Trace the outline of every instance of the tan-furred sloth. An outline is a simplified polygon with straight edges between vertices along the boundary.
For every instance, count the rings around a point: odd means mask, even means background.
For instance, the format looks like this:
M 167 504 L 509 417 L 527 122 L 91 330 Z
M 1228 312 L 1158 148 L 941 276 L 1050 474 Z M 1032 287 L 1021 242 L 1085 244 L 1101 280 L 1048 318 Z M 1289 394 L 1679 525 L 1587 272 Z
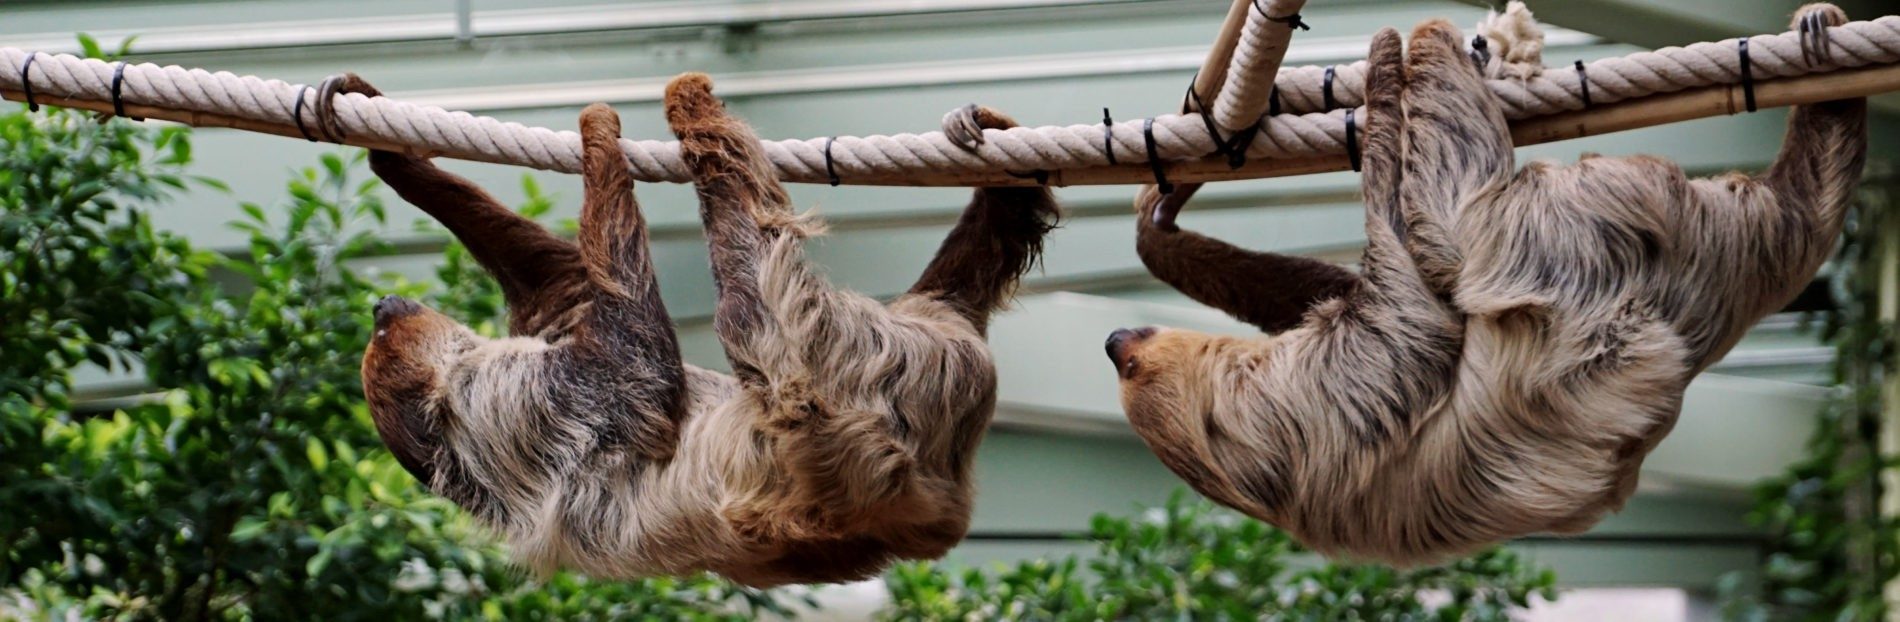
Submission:
M 1284 528 L 1321 553 L 1405 565 L 1434 562 L 1499 541 L 1536 532 L 1574 533 L 1588 528 L 1631 496 L 1642 460 L 1674 425 L 1688 381 L 1731 349 L 1755 320 L 1780 308 L 1808 283 L 1832 248 L 1863 164 L 1866 139 L 1864 99 L 1833 101 L 1793 109 L 1782 151 L 1766 173 L 1690 180 L 1671 162 L 1651 157 L 1587 157 L 1572 166 L 1537 161 L 1516 172 L 1506 120 L 1448 22 L 1419 25 L 1403 58 L 1399 34 L 1387 28 L 1371 44 L 1363 174 L 1367 243 L 1361 276 L 1302 259 L 1245 251 L 1141 217 L 1140 252 L 1157 275 L 1191 296 L 1277 334 L 1241 339 L 1155 328 L 1117 331 L 1108 343 L 1130 423 L 1168 467 L 1212 499 Z M 1803 10 L 1830 25 L 1845 23 L 1845 15 L 1828 4 Z
M 966 534 L 972 499 L 971 458 L 994 412 L 997 379 L 985 338 L 988 320 L 1035 261 L 1058 212 L 1048 189 L 981 188 L 911 291 L 886 304 L 830 286 L 803 258 L 802 240 L 816 223 L 795 214 L 749 127 L 726 114 L 704 75 L 687 74 L 667 86 L 665 110 L 697 185 L 719 295 L 714 327 L 736 373 L 734 377 L 682 364 L 675 333 L 661 299 L 613 110 L 596 103 L 580 115 L 585 191 L 578 243 L 570 243 L 500 206 L 480 189 L 418 157 L 374 151 L 371 166 L 400 195 L 446 225 L 501 284 L 510 312 L 510 338 L 488 339 L 417 303 L 386 297 L 375 309 L 376 334 L 362 364 L 365 389 L 377 429 L 405 469 L 506 537 L 516 557 L 539 572 L 565 567 L 608 578 L 713 571 L 750 586 L 855 580 L 873 576 L 896 559 L 938 558 Z M 946 132 L 967 146 L 982 142 L 981 130 L 1015 125 L 994 111 L 973 106 L 946 117 Z M 377 93 L 354 75 L 327 82 L 320 101 L 339 91 Z

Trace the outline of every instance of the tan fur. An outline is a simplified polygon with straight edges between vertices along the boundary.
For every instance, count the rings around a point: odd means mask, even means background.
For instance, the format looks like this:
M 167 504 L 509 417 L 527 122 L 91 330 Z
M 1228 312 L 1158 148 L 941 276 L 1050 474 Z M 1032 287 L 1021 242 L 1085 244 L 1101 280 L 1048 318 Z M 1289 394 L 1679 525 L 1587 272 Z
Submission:
M 516 337 L 489 341 L 414 303 L 387 299 L 377 310 L 379 336 L 364 357 L 364 381 L 378 429 L 408 470 L 506 536 L 517 558 L 540 572 L 566 567 L 606 578 L 713 571 L 749 585 L 856 580 L 873 576 L 895 559 L 937 558 L 963 538 L 971 511 L 971 459 L 995 408 L 996 376 L 984 335 L 987 322 L 1037 256 L 1057 211 L 1047 189 L 980 189 L 913 291 L 887 304 L 830 286 L 803 257 L 803 239 L 823 229 L 814 217 L 795 215 L 748 127 L 726 114 L 704 75 L 688 74 L 667 87 L 666 111 L 695 177 L 720 296 L 714 325 L 735 371 L 734 377 L 682 364 L 647 255 L 646 232 L 616 140 L 620 125 L 610 109 L 596 104 L 581 115 L 586 193 L 578 245 L 560 241 L 499 207 L 460 217 L 444 200 L 486 199 L 476 188 L 417 159 L 377 152 L 379 174 L 452 227 L 503 286 L 516 322 Z M 1002 129 L 1015 124 L 996 112 L 976 107 L 956 120 L 976 129 Z M 540 268 L 538 278 L 515 279 L 526 260 L 571 262 Z
M 1165 463 L 1208 497 L 1283 527 L 1323 553 L 1401 564 L 1428 563 L 1523 534 L 1584 531 L 1631 496 L 1643 458 L 1673 427 L 1688 380 L 1728 351 L 1753 322 L 1791 300 L 1811 279 L 1837 236 L 1865 155 L 1865 101 L 1831 102 L 1795 109 L 1781 155 L 1766 174 L 1689 181 L 1675 165 L 1653 157 L 1589 158 L 1569 167 L 1540 161 L 1513 173 L 1507 125 L 1450 25 L 1436 20 L 1418 27 L 1403 61 L 1397 32 L 1376 35 L 1370 55 L 1365 178 L 1368 246 L 1364 274 L 1348 294 L 1315 303 L 1299 327 L 1259 339 L 1220 337 L 1175 330 L 1118 331 L 1109 343 L 1130 422 Z M 1832 5 L 1813 5 L 1836 25 L 1846 20 Z

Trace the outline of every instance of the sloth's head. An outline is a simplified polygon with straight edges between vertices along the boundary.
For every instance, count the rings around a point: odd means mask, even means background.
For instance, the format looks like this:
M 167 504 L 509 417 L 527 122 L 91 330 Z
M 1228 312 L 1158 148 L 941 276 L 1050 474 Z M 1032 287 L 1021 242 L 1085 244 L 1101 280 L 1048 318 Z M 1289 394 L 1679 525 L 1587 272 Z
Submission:
M 402 466 L 424 484 L 430 486 L 444 456 L 443 428 L 451 416 L 444 392 L 449 369 L 460 354 L 477 344 L 478 338 L 467 328 L 449 318 L 412 300 L 388 295 L 374 305 L 375 332 L 362 361 L 362 379 L 369 409 L 378 433 Z
M 1113 331 L 1105 344 L 1106 351 L 1118 374 L 1125 411 L 1137 430 L 1158 421 L 1203 416 L 1215 407 L 1223 380 L 1221 354 L 1240 344 L 1236 338 L 1168 328 L 1145 327 Z
M 1286 465 L 1288 449 L 1275 436 L 1251 434 L 1245 439 L 1232 437 L 1237 430 L 1218 431 L 1212 421 L 1215 412 L 1244 410 L 1243 402 L 1261 398 L 1258 386 L 1246 381 L 1255 375 L 1247 369 L 1258 360 L 1248 340 L 1176 329 L 1146 327 L 1112 332 L 1104 347 L 1119 376 L 1123 407 L 1132 427 L 1164 464 L 1202 494 L 1259 517 L 1271 519 L 1285 486 L 1285 469 L 1270 465 Z M 1222 458 L 1238 450 L 1266 460 L 1248 460 L 1238 469 L 1224 468 Z

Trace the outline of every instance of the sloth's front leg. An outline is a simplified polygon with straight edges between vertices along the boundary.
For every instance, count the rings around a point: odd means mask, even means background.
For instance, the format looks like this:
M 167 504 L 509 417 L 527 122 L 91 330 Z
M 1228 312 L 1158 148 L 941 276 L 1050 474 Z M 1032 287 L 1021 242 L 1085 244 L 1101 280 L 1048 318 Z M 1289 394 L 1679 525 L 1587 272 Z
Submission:
M 1791 290 L 1803 287 L 1832 249 L 1860 181 L 1865 162 L 1868 137 L 1866 98 L 1851 98 L 1794 107 L 1789 115 L 1782 147 L 1763 179 L 1773 191 L 1780 210 L 1798 212 L 1803 218 L 1778 220 L 1810 223 L 1806 231 L 1785 231 L 1786 240 L 1802 240 L 1801 251 L 1779 266 L 1787 271 L 1774 277 Z M 1848 23 L 1847 14 L 1831 3 L 1811 3 L 1797 10 L 1791 27 L 1802 34 L 1803 61 L 1818 66 L 1832 65 L 1837 54 L 1842 53 L 1832 41 L 1830 29 Z
M 403 199 L 421 209 L 449 230 L 501 287 L 508 310 L 510 335 L 530 336 L 563 330 L 572 310 L 584 302 L 585 278 L 577 246 L 509 209 L 472 182 L 436 166 L 428 158 L 388 151 L 370 150 L 370 169 Z M 350 92 L 380 98 L 381 92 L 353 72 L 329 76 L 317 89 L 314 122 L 327 136 L 342 137 L 342 129 L 332 106 L 334 98 Z
M 975 189 L 958 222 L 942 242 L 934 258 L 909 291 L 942 300 L 960 312 L 980 332 L 985 332 L 991 313 L 1004 305 L 1018 282 L 1040 257 L 1044 236 L 1054 228 L 1060 214 L 1052 192 L 1045 186 L 1029 187 L 987 187 Z M 1018 126 L 1012 118 L 992 108 L 972 104 L 945 115 L 942 130 L 951 141 L 966 149 L 975 150 L 985 142 L 983 130 L 1005 130 Z

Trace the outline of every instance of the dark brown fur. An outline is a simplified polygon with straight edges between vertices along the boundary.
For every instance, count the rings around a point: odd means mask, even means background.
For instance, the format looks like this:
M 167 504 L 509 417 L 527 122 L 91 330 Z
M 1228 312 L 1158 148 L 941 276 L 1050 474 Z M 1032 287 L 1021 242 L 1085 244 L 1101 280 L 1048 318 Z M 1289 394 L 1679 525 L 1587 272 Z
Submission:
M 1137 199 L 1137 254 L 1151 274 L 1187 296 L 1270 333 L 1295 327 L 1316 303 L 1346 295 L 1360 279 L 1350 270 L 1322 260 L 1278 253 L 1251 251 L 1199 233 L 1153 222 L 1159 196 L 1146 192 Z M 1170 201 L 1185 202 L 1186 197 L 1169 197 Z

